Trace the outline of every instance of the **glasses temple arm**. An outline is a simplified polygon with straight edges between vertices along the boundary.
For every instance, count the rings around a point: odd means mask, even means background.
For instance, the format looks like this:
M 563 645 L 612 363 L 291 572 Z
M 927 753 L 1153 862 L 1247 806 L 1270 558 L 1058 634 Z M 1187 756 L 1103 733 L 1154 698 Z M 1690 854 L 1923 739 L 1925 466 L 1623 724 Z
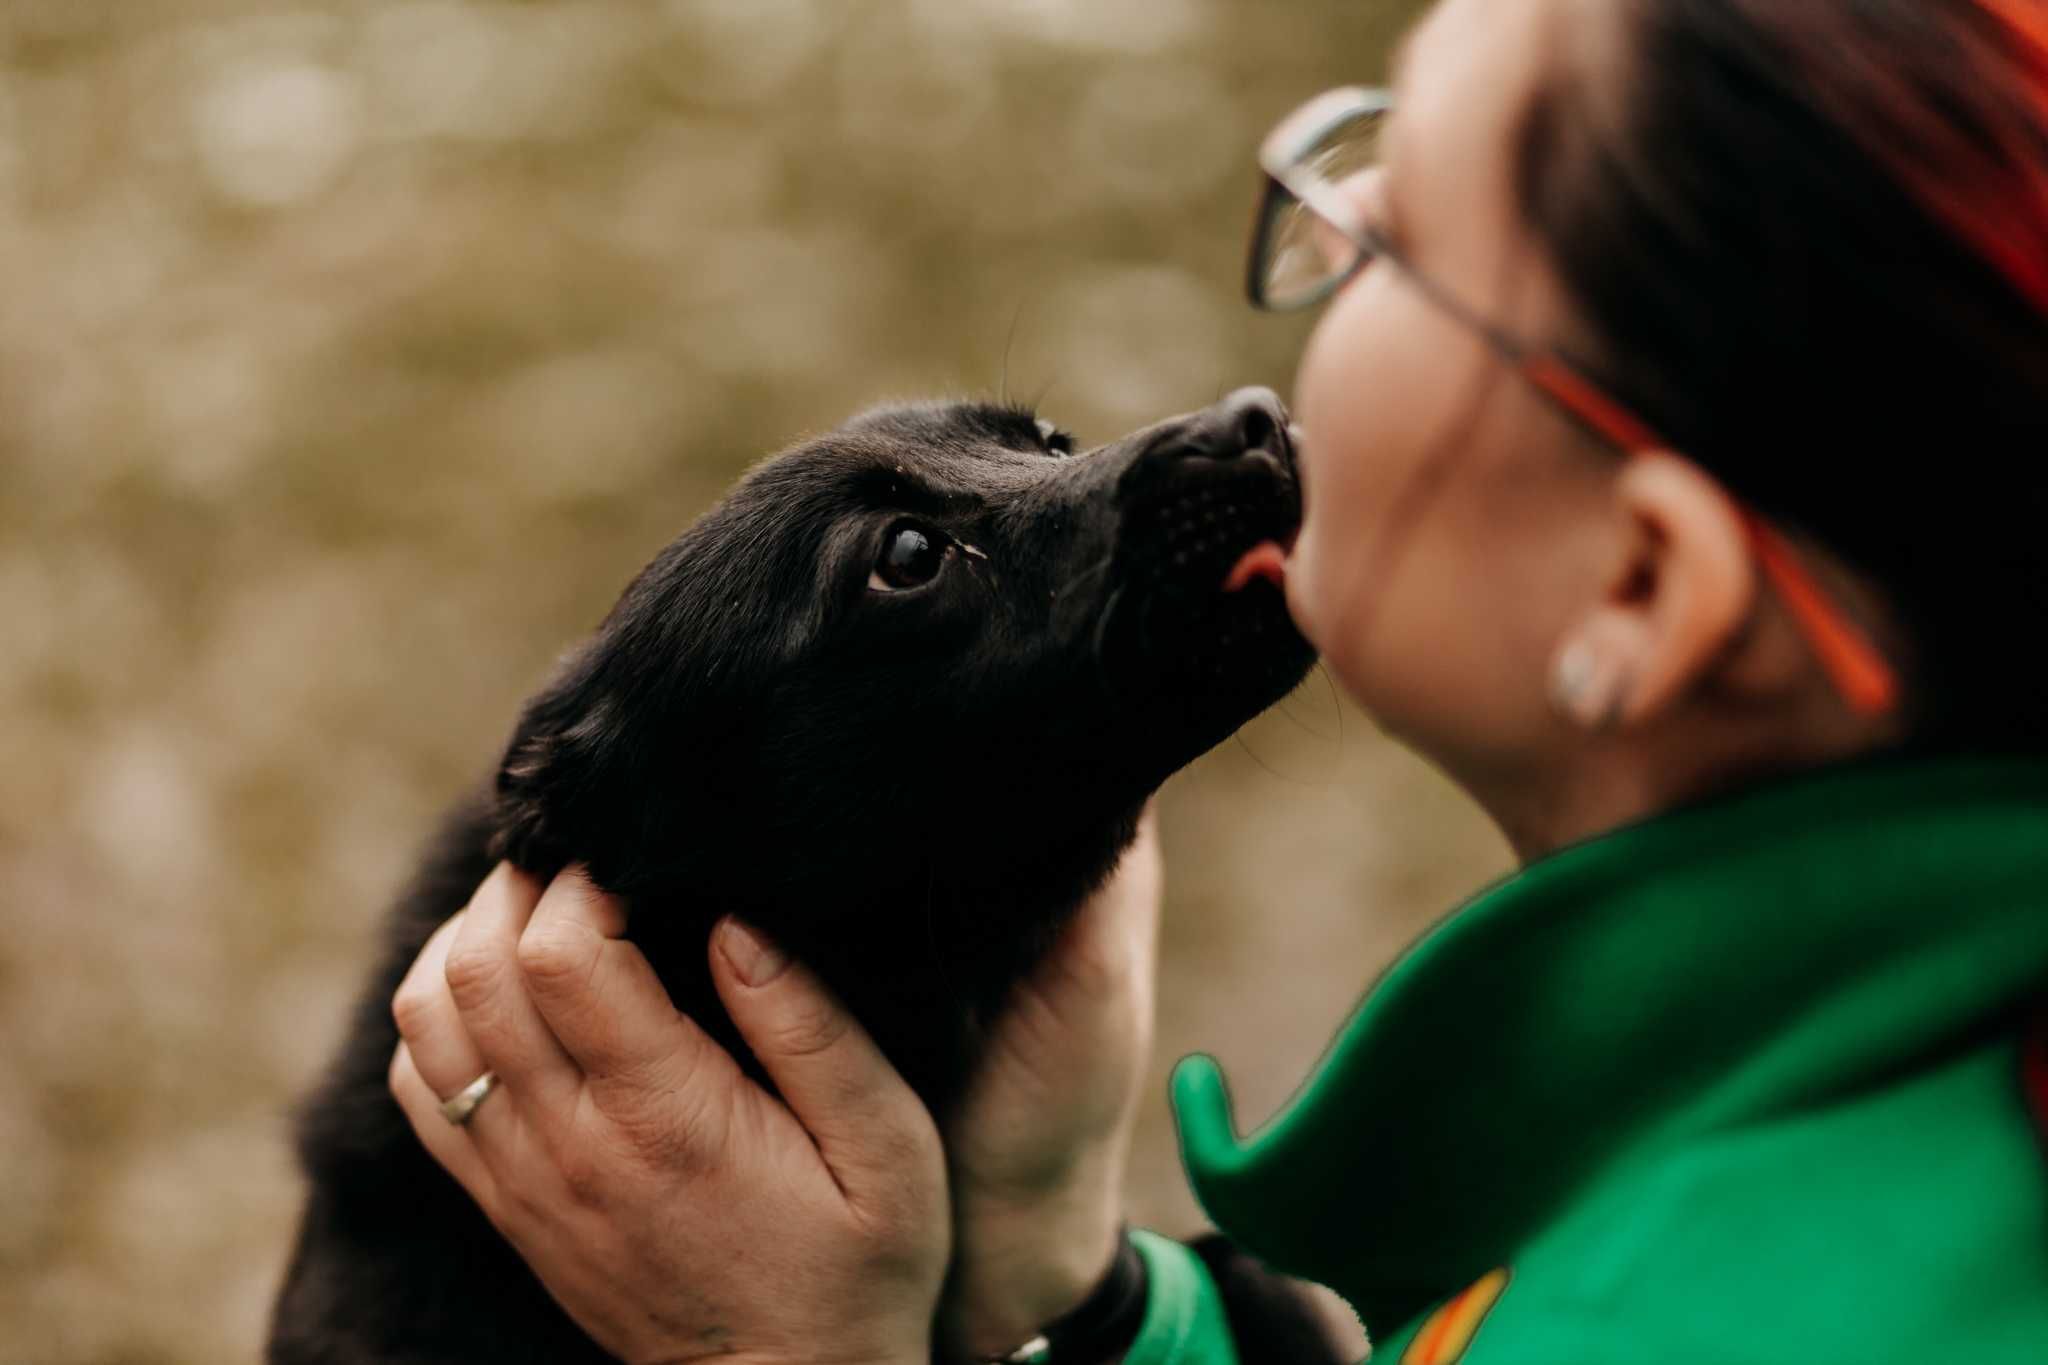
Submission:
M 1874 716 L 1889 713 L 1898 703 L 1900 688 L 1897 674 L 1870 639 L 1850 621 L 1819 586 L 1785 537 L 1744 506 L 1740 510 L 1756 559 L 1840 694 L 1860 714 Z
M 1744 530 L 1759 566 L 1797 625 L 1830 680 L 1847 703 L 1861 715 L 1882 715 L 1898 704 L 1900 685 L 1895 671 L 1867 635 L 1851 622 L 1816 582 L 1787 539 L 1752 510 L 1738 503 Z M 1632 453 L 1669 447 L 1657 434 L 1554 356 L 1526 350 L 1519 357 L 1520 368 L 1532 383 L 1622 451 Z

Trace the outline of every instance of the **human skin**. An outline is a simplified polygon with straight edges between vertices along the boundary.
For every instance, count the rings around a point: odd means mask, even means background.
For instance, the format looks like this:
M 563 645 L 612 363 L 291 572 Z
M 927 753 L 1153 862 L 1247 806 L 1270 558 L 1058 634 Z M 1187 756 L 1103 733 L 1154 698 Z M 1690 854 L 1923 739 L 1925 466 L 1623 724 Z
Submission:
M 1086 1294 L 1112 1249 L 1132 1104 L 1149 1037 L 1158 853 L 1148 840 L 1022 993 L 940 1161 L 922 1111 L 843 1012 L 797 967 L 757 991 L 742 987 L 718 935 L 712 963 L 733 1018 L 777 1081 L 787 1107 L 752 1086 L 654 991 L 588 990 L 578 971 L 644 975 L 617 934 L 618 910 L 587 888 L 561 899 L 580 919 L 507 874 L 484 886 L 437 964 L 431 944 L 401 996 L 393 1088 L 429 1148 L 483 1204 L 574 1318 L 625 1360 L 685 1360 L 724 1350 L 742 1360 L 926 1360 L 935 1312 L 944 1348 L 982 1355 L 1015 1345 Z M 1289 610 L 1343 687 L 1392 734 L 1438 764 L 1490 813 L 1523 859 L 1769 774 L 1843 759 L 1901 738 L 1896 719 L 1858 715 L 1841 700 L 1753 565 L 1736 504 L 1707 471 L 1674 452 L 1616 455 L 1570 423 L 1387 262 L 1360 272 L 1326 307 L 1296 376 L 1306 519 L 1285 571 Z M 1515 210 L 1511 173 L 1516 120 L 1546 73 L 1600 82 L 1621 37 L 1612 0 L 1443 0 L 1405 46 L 1384 174 L 1350 186 L 1421 270 L 1518 336 L 1584 342 L 1550 265 Z M 587 1107 L 630 1111 L 634 1120 L 535 1141 L 519 1101 L 492 1097 L 465 1130 L 449 1127 L 433 1106 L 488 1065 Z M 559 1014 L 587 1032 L 637 1037 L 671 1062 L 661 1089 L 594 1077 L 547 1035 Z M 1881 596 L 1817 544 L 1799 545 L 1809 569 L 1899 656 Z M 767 1232 L 720 1224 L 737 1189 L 749 1201 L 808 1189 Z M 1562 697 L 1555 681 L 1567 657 L 1592 684 Z M 500 1020 L 531 1015 L 544 1026 L 513 1037 Z M 734 1133 L 767 1131 L 778 1141 L 739 1143 Z M 834 1055 L 840 1072 L 800 1062 Z
M 1081 910 L 997 1027 L 942 1152 L 929 1115 L 851 1018 L 800 964 L 760 969 L 761 942 L 728 920 L 714 933 L 710 964 L 722 1001 L 784 1098 L 776 1101 L 670 1003 L 645 959 L 624 940 L 624 910 L 572 868 L 544 889 L 506 863 L 424 948 L 393 999 L 402 1041 L 391 1062 L 390 1087 L 426 1147 L 459 1181 L 581 1326 L 622 1361 L 928 1361 L 934 1325 L 949 1355 L 989 1355 L 1015 1346 L 1084 1297 L 1114 1254 L 1137 1083 L 1149 1048 L 1160 873 L 1156 822 L 1148 812 L 1123 866 Z M 438 1102 L 489 1068 L 501 1083 L 462 1128 L 443 1119 Z M 957 1245 L 943 1310 L 935 1314 L 950 1241 Z

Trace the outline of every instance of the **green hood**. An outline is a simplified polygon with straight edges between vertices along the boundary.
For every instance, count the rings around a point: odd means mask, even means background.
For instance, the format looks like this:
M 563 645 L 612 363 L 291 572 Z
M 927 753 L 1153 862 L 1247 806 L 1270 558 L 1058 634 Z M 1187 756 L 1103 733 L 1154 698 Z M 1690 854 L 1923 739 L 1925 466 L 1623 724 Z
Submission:
M 1294 1101 L 1254 1135 L 1237 1138 L 1222 1077 L 1208 1057 L 1188 1058 L 1173 1079 L 1184 1156 L 1197 1197 L 1223 1230 L 1279 1267 L 1337 1288 L 1380 1335 L 1499 1265 L 1572 1202 L 1592 1178 L 1647 1148 L 1878 1085 L 1924 1059 L 2012 1029 L 2016 1011 L 2048 987 L 2048 761 L 1892 759 L 1839 767 L 1678 812 L 1557 852 L 1475 898 L 1396 964 L 1365 1001 Z

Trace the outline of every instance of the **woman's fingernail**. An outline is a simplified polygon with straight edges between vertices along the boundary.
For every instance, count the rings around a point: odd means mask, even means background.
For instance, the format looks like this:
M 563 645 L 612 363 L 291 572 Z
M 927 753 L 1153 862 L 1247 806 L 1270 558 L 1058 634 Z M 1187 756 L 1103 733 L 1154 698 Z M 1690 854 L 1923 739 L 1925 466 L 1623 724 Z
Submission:
M 729 916 L 719 927 L 719 947 L 743 983 L 751 987 L 759 987 L 775 979 L 788 966 L 788 958 L 780 949 L 758 931 Z

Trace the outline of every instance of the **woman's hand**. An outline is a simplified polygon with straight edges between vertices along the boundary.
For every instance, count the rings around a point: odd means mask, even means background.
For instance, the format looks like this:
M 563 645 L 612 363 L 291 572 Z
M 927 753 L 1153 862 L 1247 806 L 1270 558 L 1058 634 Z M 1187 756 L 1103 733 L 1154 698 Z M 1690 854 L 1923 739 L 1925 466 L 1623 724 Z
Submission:
M 393 1002 L 403 1041 L 393 1057 L 389 1084 L 422 1141 L 474 1198 L 572 1317 L 604 1348 L 626 1361 L 925 1363 L 949 1245 L 945 1174 L 938 1138 L 927 1112 L 856 1024 L 808 971 L 730 921 L 714 935 L 711 967 L 722 1001 L 783 1096 L 779 1101 L 743 1075 L 727 1053 L 673 1007 L 644 957 L 622 938 L 623 910 L 572 869 L 545 888 L 503 864 L 421 953 Z M 500 1082 L 462 1127 L 450 1123 L 438 1106 L 488 1069 Z
M 1016 993 L 960 1112 L 948 1123 L 946 1137 L 955 1219 L 956 1260 L 939 1321 L 941 1340 L 955 1353 L 981 1358 L 1018 1346 L 1085 1299 L 1110 1266 L 1123 1216 L 1123 1178 L 1139 1089 L 1150 1051 L 1162 871 L 1154 813 L 1148 808 L 1136 842 L 1115 875 L 1080 911 L 1050 957 Z

